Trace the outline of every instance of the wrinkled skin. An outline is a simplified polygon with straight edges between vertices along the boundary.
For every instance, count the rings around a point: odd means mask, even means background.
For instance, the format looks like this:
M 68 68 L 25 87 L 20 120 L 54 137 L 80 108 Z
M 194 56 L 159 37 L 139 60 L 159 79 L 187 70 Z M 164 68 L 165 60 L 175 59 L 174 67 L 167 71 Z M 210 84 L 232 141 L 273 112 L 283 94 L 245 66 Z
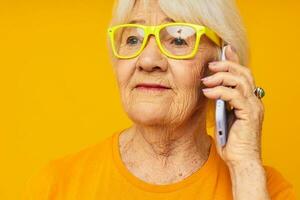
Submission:
M 203 37 L 197 54 L 193 59 L 185 60 L 177 60 L 169 59 L 160 52 L 153 37 L 151 37 L 144 51 L 137 58 L 128 60 L 116 60 L 114 67 L 116 74 L 124 108 L 135 124 L 121 134 L 119 143 L 122 159 L 129 170 L 138 177 L 148 182 L 159 184 L 166 184 L 176 182 L 190 175 L 202 166 L 208 158 L 208 154 L 211 143 L 206 132 L 206 111 L 207 99 L 222 99 L 227 101 L 232 110 L 229 115 L 229 136 L 226 146 L 222 148 L 217 144 L 217 151 L 229 168 L 233 188 L 232 188 L 234 199 L 269 199 L 266 183 L 266 178 L 261 158 L 261 132 L 264 113 L 263 102 L 254 95 L 255 82 L 250 69 L 239 64 L 239 57 L 230 45 L 225 52 L 227 61 L 209 63 L 217 58 L 217 52 L 209 38 Z M 160 9 L 157 2 L 153 0 L 146 11 L 138 2 L 130 18 L 144 20 L 145 24 L 155 25 L 163 23 L 166 16 Z M 141 82 L 154 82 L 169 86 L 170 90 L 160 93 L 140 91 L 134 88 L 136 84 Z M 209 74 L 209 79 L 201 79 Z M 205 91 L 200 90 L 205 87 L 210 89 Z
M 114 67 L 123 106 L 130 119 L 134 122 L 133 126 L 123 132 L 120 137 L 120 149 L 123 161 L 129 170 L 139 178 L 152 183 L 166 183 L 175 182 L 189 175 L 197 170 L 207 159 L 210 146 L 210 141 L 206 132 L 205 119 L 207 99 L 201 90 L 204 86 L 200 79 L 208 73 L 207 63 L 216 60 L 217 53 L 216 46 L 206 36 L 202 36 L 199 50 L 194 58 L 187 60 L 177 60 L 169 58 L 160 52 L 155 40 L 154 36 L 151 36 L 143 52 L 137 57 L 132 59 L 120 60 L 116 59 L 114 63 Z M 150 4 L 145 11 L 142 4 L 138 1 L 134 8 L 129 20 L 142 20 L 139 24 L 154 25 L 159 25 L 170 21 L 160 8 L 157 1 L 150 1 Z M 156 92 L 138 91 L 135 87 L 137 83 L 158 83 L 170 87 L 170 90 L 162 92 Z
M 158 125 L 175 126 L 183 123 L 183 121 L 188 119 L 195 110 L 202 106 L 202 110 L 206 100 L 201 90 L 201 78 L 203 75 L 205 66 L 209 61 L 213 61 L 216 56 L 216 50 L 213 43 L 207 37 L 203 36 L 197 55 L 193 59 L 187 60 L 180 60 L 170 59 L 161 53 L 155 41 L 154 36 L 151 36 L 147 45 L 143 52 L 137 58 L 126 60 L 117 60 L 115 66 L 118 83 L 122 99 L 123 106 L 129 116 L 134 122 L 146 125 Z M 158 25 L 164 23 L 167 17 L 160 9 L 156 1 L 151 1 L 150 11 L 144 11 L 142 5 L 138 3 L 131 15 L 130 19 L 144 19 L 147 25 Z M 133 88 L 136 84 L 143 82 L 159 83 L 173 88 L 165 93 L 155 93 L 140 92 Z M 150 13 L 147 15 L 144 13 Z

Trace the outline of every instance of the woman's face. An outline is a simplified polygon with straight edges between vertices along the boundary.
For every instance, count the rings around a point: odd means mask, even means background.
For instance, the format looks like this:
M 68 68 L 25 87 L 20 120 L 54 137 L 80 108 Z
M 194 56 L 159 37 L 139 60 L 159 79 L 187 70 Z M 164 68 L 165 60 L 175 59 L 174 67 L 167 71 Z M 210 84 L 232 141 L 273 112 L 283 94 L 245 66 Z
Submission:
M 215 60 L 216 52 L 212 42 L 205 36 L 202 36 L 198 52 L 194 58 L 187 60 L 177 60 L 169 58 L 161 53 L 156 43 L 154 36 L 151 36 L 144 50 L 138 57 L 131 59 L 117 59 L 114 65 L 114 69 L 116 74 L 122 102 L 124 108 L 130 118 L 136 123 L 146 125 L 162 125 L 181 124 L 191 116 L 198 108 L 204 108 L 206 100 L 201 91 L 201 79 L 204 74 L 204 69 L 208 62 Z M 141 2 L 137 1 L 129 20 L 137 20 L 139 24 L 152 25 L 158 25 L 163 23 L 170 22 L 168 17 L 163 13 L 158 4 L 158 1 L 149 1 L 150 4 L 145 11 Z M 145 89 L 136 86 L 143 83 L 154 83 L 170 87 L 170 89 L 158 90 Z

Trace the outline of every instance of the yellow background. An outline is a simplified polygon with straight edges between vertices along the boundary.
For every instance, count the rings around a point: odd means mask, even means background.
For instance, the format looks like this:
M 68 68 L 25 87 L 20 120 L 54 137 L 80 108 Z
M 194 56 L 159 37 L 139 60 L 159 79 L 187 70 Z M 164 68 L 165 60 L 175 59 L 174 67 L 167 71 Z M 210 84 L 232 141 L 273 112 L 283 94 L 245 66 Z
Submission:
M 28 177 L 50 160 L 81 149 L 95 143 L 114 132 L 131 124 L 122 109 L 115 78 L 110 64 L 106 47 L 106 28 L 111 15 L 112 2 L 100 0 L 83 1 L 77 0 L 29 0 L 25 1 L 9 0 L 0 0 L 0 9 L 0 137 L 0 199 L 18 199 Z M 247 28 L 251 47 L 251 64 L 257 85 L 263 86 L 266 91 L 266 95 L 263 99 L 266 109 L 263 131 L 263 155 L 265 164 L 271 165 L 278 169 L 296 187 L 296 192 L 300 193 L 300 179 L 298 170 L 300 169 L 299 153 L 300 147 L 299 117 L 300 111 L 299 101 L 300 95 L 300 64 L 299 37 L 300 33 L 299 18 L 300 3 L 296 0 L 253 0 L 249 1 L 241 0 L 238 3 Z

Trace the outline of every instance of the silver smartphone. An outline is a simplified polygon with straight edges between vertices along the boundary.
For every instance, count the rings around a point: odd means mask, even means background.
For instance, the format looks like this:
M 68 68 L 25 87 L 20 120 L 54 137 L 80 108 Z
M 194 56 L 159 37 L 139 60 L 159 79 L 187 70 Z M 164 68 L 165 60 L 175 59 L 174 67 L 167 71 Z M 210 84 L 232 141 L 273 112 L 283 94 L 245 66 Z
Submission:
M 225 101 L 221 99 L 217 99 L 216 102 L 215 114 L 216 128 L 216 132 L 218 142 L 221 147 L 225 146 L 228 136 L 228 127 L 227 116 L 226 107 L 226 103 Z M 223 45 L 222 50 L 220 61 L 221 60 L 223 61 L 226 60 L 225 51 L 227 46 Z

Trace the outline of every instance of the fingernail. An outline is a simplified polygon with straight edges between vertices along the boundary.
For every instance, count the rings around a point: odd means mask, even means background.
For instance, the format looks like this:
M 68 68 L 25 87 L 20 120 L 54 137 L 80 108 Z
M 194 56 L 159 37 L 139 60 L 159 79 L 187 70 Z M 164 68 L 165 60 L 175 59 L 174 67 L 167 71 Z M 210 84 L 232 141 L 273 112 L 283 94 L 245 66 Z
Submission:
M 204 81 L 208 81 L 206 80 L 210 79 L 210 75 L 209 77 L 205 77 L 200 80 Z
M 211 88 L 205 88 L 201 90 L 204 92 L 210 92 L 211 90 Z

